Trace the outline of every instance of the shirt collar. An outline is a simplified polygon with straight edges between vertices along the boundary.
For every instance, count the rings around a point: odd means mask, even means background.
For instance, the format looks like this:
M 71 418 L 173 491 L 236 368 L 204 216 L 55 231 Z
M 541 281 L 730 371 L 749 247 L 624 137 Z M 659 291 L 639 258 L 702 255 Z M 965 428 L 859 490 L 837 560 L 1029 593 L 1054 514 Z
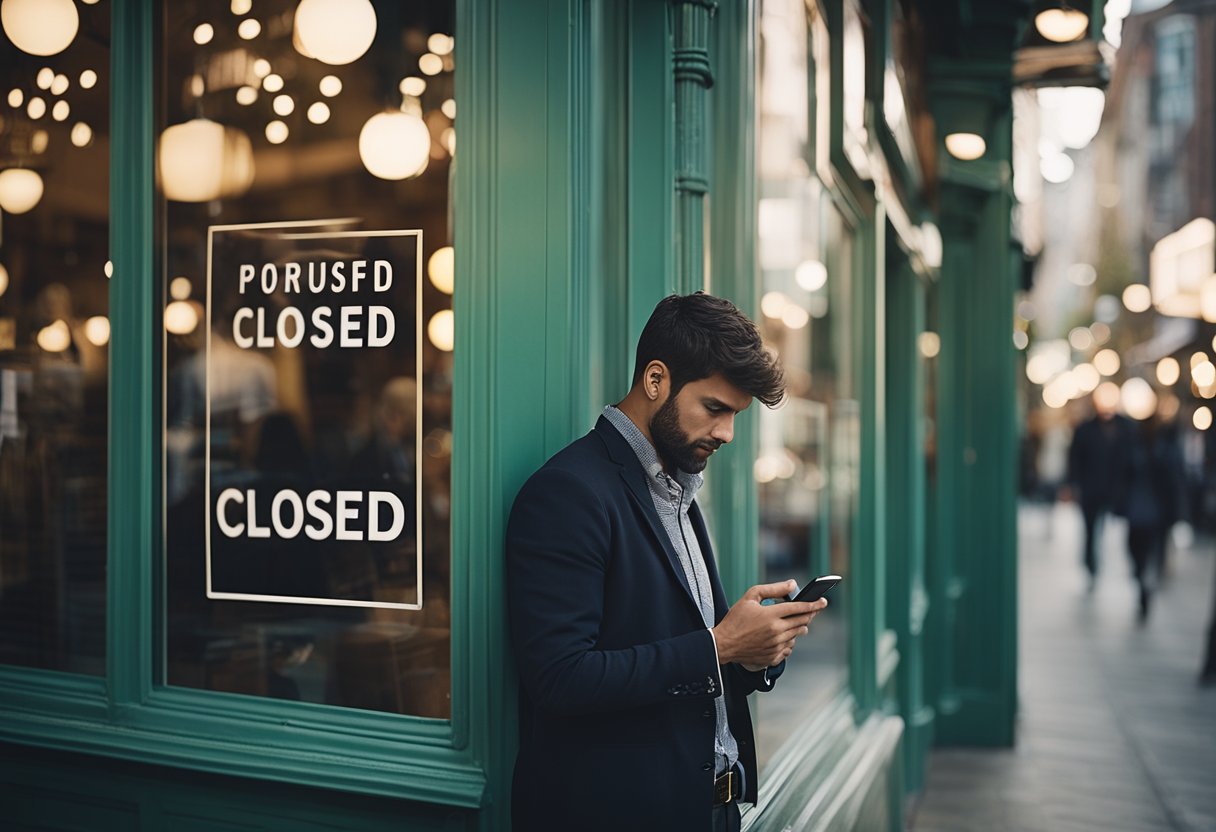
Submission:
M 603 415 L 623 437 L 634 451 L 649 478 L 662 480 L 667 478 L 656 450 L 634 422 L 616 406 L 608 405 L 603 408 Z M 677 468 L 674 479 L 684 491 L 686 501 L 690 502 L 703 483 L 703 477 L 698 473 L 690 473 Z

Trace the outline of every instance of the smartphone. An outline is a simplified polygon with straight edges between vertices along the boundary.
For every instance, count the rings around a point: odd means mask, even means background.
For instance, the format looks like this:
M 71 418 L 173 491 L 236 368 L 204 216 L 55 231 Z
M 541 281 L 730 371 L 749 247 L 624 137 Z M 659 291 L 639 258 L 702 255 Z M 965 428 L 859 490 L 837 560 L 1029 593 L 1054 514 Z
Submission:
M 843 579 L 838 575 L 825 575 L 816 578 L 800 589 L 796 590 L 788 595 L 785 600 L 792 602 L 813 602 L 819 600 L 833 587 Z

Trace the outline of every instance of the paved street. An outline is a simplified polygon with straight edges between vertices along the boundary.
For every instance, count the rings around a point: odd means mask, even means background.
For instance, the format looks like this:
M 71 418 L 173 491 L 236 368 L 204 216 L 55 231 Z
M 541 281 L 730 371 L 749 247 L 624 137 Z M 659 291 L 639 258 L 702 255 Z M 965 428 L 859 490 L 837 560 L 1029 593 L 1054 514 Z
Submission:
M 1017 748 L 1009 750 L 942 749 L 931 754 L 926 795 L 915 815 L 916 832 L 1078 832 L 1095 829 L 1104 832 L 1210 832 L 1216 829 L 1216 688 L 1200 689 L 1196 683 L 1212 607 L 1216 543 L 1199 539 L 1190 547 L 1171 550 L 1167 572 L 1146 624 L 1137 624 L 1136 601 L 1120 524 L 1111 522 L 1106 530 L 1103 569 L 1094 592 L 1088 595 L 1079 561 L 1082 522 L 1074 505 L 1023 508 L 1020 517 L 1020 710 Z

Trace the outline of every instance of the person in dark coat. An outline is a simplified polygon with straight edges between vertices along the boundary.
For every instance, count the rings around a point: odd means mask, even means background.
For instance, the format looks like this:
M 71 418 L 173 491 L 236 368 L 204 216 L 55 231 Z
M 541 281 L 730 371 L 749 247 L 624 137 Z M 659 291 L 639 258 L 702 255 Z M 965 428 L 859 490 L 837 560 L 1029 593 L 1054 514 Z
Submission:
M 1129 419 L 1116 413 L 1113 404 L 1095 394 L 1095 414 L 1077 427 L 1069 450 L 1068 479 L 1073 495 L 1079 504 L 1084 518 L 1085 534 L 1083 561 L 1089 576 L 1091 589 L 1098 571 L 1098 538 L 1101 522 L 1108 513 L 1123 513 L 1128 446 L 1135 428 Z
M 754 325 L 731 302 L 699 293 L 662 300 L 639 338 L 633 387 L 619 405 L 606 407 L 593 430 L 554 456 L 527 481 L 516 498 L 506 533 L 506 582 L 511 641 L 520 679 L 519 749 L 512 790 L 513 829 L 529 830 L 739 830 L 738 799 L 756 802 L 758 772 L 747 695 L 772 689 L 791 649 L 824 602 L 764 604 L 796 589 L 793 581 L 752 587 L 732 607 L 724 594 L 703 516 L 694 497 L 711 454 L 733 438 L 734 416 L 757 398 L 771 407 L 781 399 L 784 385 L 779 367 L 764 348 Z
M 1128 524 L 1128 547 L 1139 588 L 1141 619 L 1147 617 L 1152 594 L 1159 576 L 1169 533 L 1181 516 L 1185 495 L 1184 467 L 1175 428 L 1159 417 L 1154 417 L 1143 422 L 1131 433 L 1126 455 L 1127 473 L 1125 479 L 1125 512 Z

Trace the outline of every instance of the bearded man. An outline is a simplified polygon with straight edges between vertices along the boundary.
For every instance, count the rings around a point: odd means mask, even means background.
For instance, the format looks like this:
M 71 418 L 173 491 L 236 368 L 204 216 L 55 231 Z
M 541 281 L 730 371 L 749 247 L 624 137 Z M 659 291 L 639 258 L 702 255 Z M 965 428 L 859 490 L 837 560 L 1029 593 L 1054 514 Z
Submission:
M 746 695 L 772 688 L 797 640 L 827 602 L 762 604 L 767 598 L 780 599 L 796 587 L 793 581 L 752 587 L 728 608 L 696 495 L 709 457 L 734 436 L 734 418 L 755 399 L 774 407 L 784 395 L 783 373 L 750 320 L 728 300 L 698 293 L 665 298 L 658 304 L 639 338 L 632 387 L 620 404 L 606 407 L 593 430 L 555 455 L 526 482 L 513 505 L 506 537 L 506 569 L 511 640 L 520 678 L 520 746 L 514 775 L 512 812 L 515 830 L 739 829 L 738 798 L 755 803 L 757 791 L 756 753 Z

